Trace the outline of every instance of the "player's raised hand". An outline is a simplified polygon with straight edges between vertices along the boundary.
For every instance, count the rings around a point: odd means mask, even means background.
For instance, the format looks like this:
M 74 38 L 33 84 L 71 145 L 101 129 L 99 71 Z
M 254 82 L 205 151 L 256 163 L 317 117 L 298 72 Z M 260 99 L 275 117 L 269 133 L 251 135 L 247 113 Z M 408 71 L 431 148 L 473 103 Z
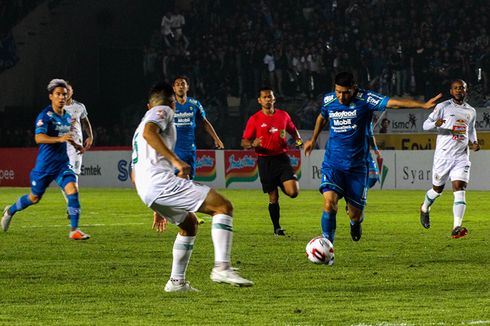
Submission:
M 475 152 L 480 150 L 480 146 L 478 142 L 474 142 L 473 144 L 472 142 L 472 148 L 474 152 L 475 150 Z
M 442 119 L 438 119 L 435 123 L 436 128 L 437 127 L 441 127 L 440 126 L 445 123 L 446 120 Z
M 216 139 L 218 140 L 215 140 L 215 148 L 218 149 L 224 149 L 224 145 L 222 141 L 220 139 Z
M 87 137 L 84 142 L 84 152 L 89 150 L 91 147 L 93 143 L 93 138 L 91 137 Z
M 304 144 L 304 148 L 305 156 L 309 156 L 310 155 L 312 150 L 314 146 L 313 142 L 311 139 L 307 141 Z
M 168 222 L 166 218 L 155 212 L 154 213 L 154 219 L 153 223 L 152 228 L 153 229 L 160 233 L 165 231 Z
M 438 100 L 442 97 L 442 93 L 440 93 L 426 102 L 425 102 L 422 108 L 427 110 L 432 108 L 436 105 Z
M 252 143 L 252 147 L 255 148 L 261 146 L 262 139 L 262 135 L 261 137 L 259 137 L 255 139 L 254 140 Z
M 75 141 L 73 139 L 73 135 L 71 133 L 67 133 L 61 136 L 60 137 L 60 142 L 71 142 Z

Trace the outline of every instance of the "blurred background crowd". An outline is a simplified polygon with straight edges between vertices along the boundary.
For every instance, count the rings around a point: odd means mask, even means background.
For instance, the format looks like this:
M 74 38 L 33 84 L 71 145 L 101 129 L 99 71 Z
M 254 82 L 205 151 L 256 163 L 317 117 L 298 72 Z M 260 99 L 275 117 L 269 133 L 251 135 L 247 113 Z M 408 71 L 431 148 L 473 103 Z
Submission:
M 321 95 L 333 89 L 333 75 L 341 71 L 353 71 L 360 86 L 392 96 L 426 99 L 440 92 L 446 93 L 451 79 L 462 78 L 468 82 L 471 96 L 469 101 L 475 107 L 490 106 L 490 92 L 488 79 L 490 71 L 490 22 L 487 14 L 490 10 L 490 0 L 463 1 L 423 0 L 303 0 L 195 0 L 171 2 L 162 9 L 160 24 L 155 24 L 142 45 L 142 77 L 149 83 L 161 79 L 171 82 L 176 75 L 185 74 L 191 79 L 190 95 L 201 101 L 219 134 L 231 135 L 231 148 L 237 143 L 247 117 L 257 109 L 257 90 L 264 85 L 272 86 L 278 99 L 277 107 L 288 110 L 299 129 L 312 129 L 321 104 Z M 10 30 L 38 1 L 0 1 L 1 18 L 7 13 L 11 21 L 0 20 L 0 71 L 14 67 L 19 58 Z M 95 134 L 95 144 L 99 146 L 129 145 L 133 129 L 141 115 L 122 114 L 118 121 L 100 123 L 92 118 Z M 0 135 L 0 146 L 32 146 L 32 131 L 17 130 L 2 119 Z M 89 114 L 98 108 L 88 106 Z M 62 0 L 49 2 L 54 7 Z

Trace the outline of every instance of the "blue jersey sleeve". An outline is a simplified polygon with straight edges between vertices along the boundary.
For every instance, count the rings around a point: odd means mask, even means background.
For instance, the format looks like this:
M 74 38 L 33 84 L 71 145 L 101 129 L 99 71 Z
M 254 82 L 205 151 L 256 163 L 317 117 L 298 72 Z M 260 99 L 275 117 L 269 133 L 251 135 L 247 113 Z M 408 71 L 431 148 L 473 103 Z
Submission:
M 321 113 L 320 113 L 325 120 L 327 120 L 329 119 L 328 112 L 328 106 L 336 100 L 335 94 L 333 93 L 329 93 L 324 96 L 322 104 Z
M 48 115 L 44 112 L 41 112 L 36 119 L 36 123 L 35 134 L 47 134 L 48 131 L 49 119 Z
M 366 91 L 365 96 L 366 102 L 371 111 L 384 111 L 390 98 L 387 96 L 382 95 L 375 92 L 370 91 Z
M 197 107 L 198 109 L 196 111 L 196 119 L 200 121 L 202 121 L 206 118 L 206 114 L 204 109 L 202 105 L 199 101 L 195 101 L 197 102 Z

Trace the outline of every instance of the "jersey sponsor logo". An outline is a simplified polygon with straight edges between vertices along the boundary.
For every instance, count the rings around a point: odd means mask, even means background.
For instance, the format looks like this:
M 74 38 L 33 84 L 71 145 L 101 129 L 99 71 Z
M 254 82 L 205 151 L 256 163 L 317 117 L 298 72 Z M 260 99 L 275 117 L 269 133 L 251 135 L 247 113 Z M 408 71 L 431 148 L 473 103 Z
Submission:
M 334 100 L 335 99 L 334 95 L 328 95 L 324 97 L 324 104 L 328 104 Z
M 43 124 L 44 124 L 41 118 L 40 120 L 38 120 L 36 124 L 38 128 L 39 127 L 43 126 Z
M 369 103 L 375 106 L 379 105 L 379 104 L 381 101 L 381 99 L 376 99 L 372 96 L 368 96 L 367 101 Z
M 175 126 L 179 127 L 182 126 L 191 126 L 192 124 L 192 119 L 194 115 L 192 112 L 179 112 L 174 115 L 174 120 Z
M 329 118 L 332 119 L 341 119 L 352 118 L 356 118 L 357 116 L 357 111 L 353 110 L 351 111 L 341 111 L 329 112 Z
M 279 131 L 280 130 L 274 127 L 271 127 L 268 132 L 272 134 Z
M 329 117 L 332 121 L 331 126 L 332 130 L 337 133 L 343 133 L 353 129 L 357 129 L 357 125 L 353 124 L 353 118 L 357 118 L 357 113 L 356 109 L 351 111 L 345 111 L 329 112 Z

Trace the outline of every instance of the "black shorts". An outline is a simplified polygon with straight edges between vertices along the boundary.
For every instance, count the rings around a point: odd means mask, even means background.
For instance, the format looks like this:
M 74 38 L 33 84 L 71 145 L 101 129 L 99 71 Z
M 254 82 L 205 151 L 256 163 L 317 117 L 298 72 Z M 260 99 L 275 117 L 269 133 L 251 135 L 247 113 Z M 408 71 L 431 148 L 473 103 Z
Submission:
M 262 187 L 264 193 L 268 193 L 277 189 L 277 187 L 282 187 L 283 182 L 290 180 L 297 180 L 297 176 L 295 174 L 288 155 L 286 154 L 283 154 L 275 156 L 258 156 L 258 166 L 260 179 Z

